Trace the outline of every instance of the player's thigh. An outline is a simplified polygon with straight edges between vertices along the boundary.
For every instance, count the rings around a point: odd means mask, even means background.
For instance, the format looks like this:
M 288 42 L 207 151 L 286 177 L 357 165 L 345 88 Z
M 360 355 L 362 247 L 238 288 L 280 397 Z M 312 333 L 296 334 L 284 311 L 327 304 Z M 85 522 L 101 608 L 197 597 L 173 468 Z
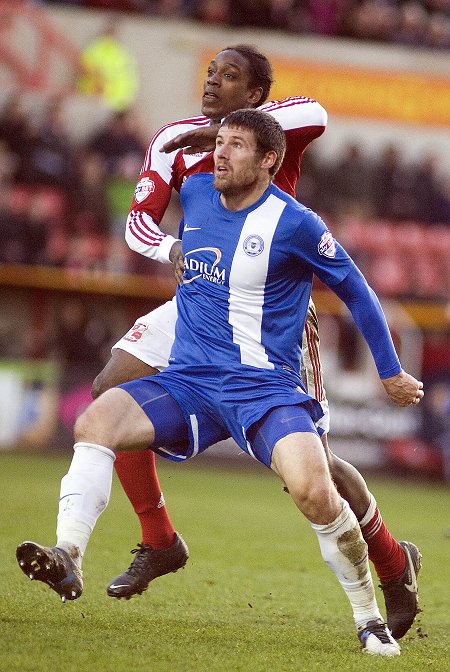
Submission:
M 310 432 L 295 432 L 280 439 L 273 448 L 271 467 L 283 480 L 290 491 L 308 492 L 312 484 L 317 483 L 322 479 L 329 480 L 329 471 L 322 444 L 317 434 Z
M 312 482 L 318 482 L 322 479 L 329 479 L 329 472 L 325 452 L 314 423 L 306 407 L 302 404 L 274 407 L 248 431 L 251 442 L 252 448 L 256 456 L 270 466 L 285 482 L 289 489 L 293 488 L 300 493 L 310 491 Z
M 107 391 L 92 403 L 77 420 L 75 424 L 74 433 L 76 442 L 83 441 L 103 445 L 115 451 L 126 450 L 137 450 L 149 447 L 153 444 L 155 436 L 154 426 L 149 417 L 131 395 L 121 388 L 114 388 Z
M 342 507 L 340 498 L 332 482 L 322 444 L 318 436 L 310 432 L 303 432 L 288 435 L 279 441 L 274 448 L 272 458 L 272 468 L 284 481 L 295 504 L 310 522 L 318 524 L 327 524 L 335 520 Z
M 151 444 L 147 442 L 147 447 L 161 448 L 162 447 L 180 449 L 187 449 L 190 443 L 190 435 L 185 413 L 180 405 L 172 395 L 152 378 L 144 378 L 125 383 L 116 389 L 125 391 L 134 401 L 151 424 L 152 429 Z
M 307 440 L 309 434 L 315 436 L 321 446 L 316 427 L 306 407 L 301 404 L 295 404 L 293 405 L 285 405 L 273 407 L 260 419 L 251 426 L 247 432 L 247 437 L 250 442 L 253 453 L 258 460 L 273 468 L 273 455 L 275 448 L 281 440 L 292 435 L 305 434 Z

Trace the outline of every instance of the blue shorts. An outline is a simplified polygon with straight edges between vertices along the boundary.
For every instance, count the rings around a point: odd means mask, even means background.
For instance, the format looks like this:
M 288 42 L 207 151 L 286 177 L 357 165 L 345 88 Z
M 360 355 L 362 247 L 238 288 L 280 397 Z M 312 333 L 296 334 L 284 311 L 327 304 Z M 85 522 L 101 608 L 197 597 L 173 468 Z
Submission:
M 279 439 L 295 432 L 312 432 L 317 434 L 314 424 L 323 414 L 320 404 L 305 393 L 296 374 L 282 370 L 264 370 L 243 366 L 225 371 L 216 366 L 190 367 L 173 365 L 157 375 L 129 382 L 119 386 L 130 394 L 146 413 L 155 428 L 155 441 L 152 450 L 161 455 L 175 461 L 184 460 L 207 449 L 210 445 L 231 436 L 243 450 L 269 467 L 274 446 Z

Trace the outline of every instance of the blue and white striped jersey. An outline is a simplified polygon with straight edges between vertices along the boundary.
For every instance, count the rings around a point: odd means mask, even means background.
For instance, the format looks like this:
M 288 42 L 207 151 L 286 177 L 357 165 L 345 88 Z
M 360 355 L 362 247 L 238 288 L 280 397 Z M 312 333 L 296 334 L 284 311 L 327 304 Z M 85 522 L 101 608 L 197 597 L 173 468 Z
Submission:
M 354 267 L 353 262 L 342 247 L 335 241 L 320 217 L 272 184 L 258 201 L 248 208 L 240 211 L 230 211 L 223 207 L 213 186 L 214 176 L 209 174 L 198 174 L 188 178 L 180 192 L 184 213 L 183 250 L 185 258 L 184 284 L 177 290 L 178 318 L 175 341 L 169 363 L 192 366 L 210 364 L 227 367 L 243 364 L 262 369 L 282 369 L 299 373 L 299 335 L 303 331 L 312 285 L 313 272 L 328 285 L 340 284 Z

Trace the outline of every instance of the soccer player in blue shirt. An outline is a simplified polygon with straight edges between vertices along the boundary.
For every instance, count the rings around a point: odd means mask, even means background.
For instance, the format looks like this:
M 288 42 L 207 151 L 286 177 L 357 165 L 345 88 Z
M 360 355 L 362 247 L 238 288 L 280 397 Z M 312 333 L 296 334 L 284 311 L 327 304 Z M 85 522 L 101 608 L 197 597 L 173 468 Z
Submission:
M 266 103 L 273 78 L 270 61 L 252 45 L 237 45 L 222 50 L 209 62 L 203 88 L 201 116 L 176 121 L 165 126 L 154 135 L 148 147 L 127 221 L 126 238 L 131 248 L 149 258 L 172 263 L 178 280 L 183 276 L 177 263 L 182 260 L 181 241 L 166 235 L 159 229 L 173 189 L 178 190 L 189 176 L 201 172 L 213 173 L 213 152 L 220 120 L 236 109 L 256 108 L 271 114 L 281 124 L 286 136 L 286 150 L 281 167 L 274 176 L 273 182 L 285 192 L 295 197 L 303 152 L 325 130 L 327 115 L 321 104 L 302 95 Z M 402 637 L 410 628 L 418 611 L 418 594 L 417 577 L 421 564 L 420 551 L 412 542 L 395 540 L 384 522 L 376 501 L 359 472 L 352 465 L 335 455 L 328 447 L 329 416 L 319 351 L 319 327 L 314 305 L 311 300 L 305 325 L 301 336 L 302 376 L 307 392 L 321 402 L 324 413 L 319 426 L 332 477 L 339 491 L 356 515 L 384 596 L 387 624 L 395 639 Z M 147 450 L 120 452 L 114 463 L 115 470 L 139 520 L 142 540 L 133 551 L 133 562 L 109 583 L 106 594 L 117 599 L 143 593 L 154 579 L 184 566 L 189 556 L 185 541 L 172 525 L 158 479 L 154 453 Z M 110 360 L 94 381 L 92 391 L 94 399 L 108 389 L 124 382 L 154 374 L 166 368 L 174 339 L 177 314 L 176 301 L 171 300 L 137 319 L 133 327 L 113 346 Z
M 423 396 L 422 383 L 402 370 L 379 302 L 354 263 L 317 215 L 274 186 L 271 181 L 284 156 L 285 136 L 279 124 L 266 113 L 249 109 L 231 113 L 223 122 L 216 141 L 214 174 L 191 175 L 181 190 L 184 219 L 183 248 L 185 267 L 182 283 L 177 292 L 178 318 L 169 367 L 157 375 L 126 383 L 104 393 L 76 421 L 74 456 L 67 475 L 62 479 L 56 548 L 25 541 L 16 551 L 22 571 L 47 584 L 65 599 L 76 599 L 82 592 L 81 558 L 97 518 L 108 503 L 115 453 L 122 451 L 149 448 L 175 461 L 182 461 L 202 451 L 215 442 L 231 435 L 244 451 L 277 473 L 286 485 L 294 501 L 316 532 L 322 556 L 341 584 L 351 604 L 358 636 L 365 652 L 391 657 L 401 652 L 378 611 L 364 540 L 356 517 L 334 487 L 315 424 L 324 413 L 320 404 L 306 393 L 301 383 L 298 354 L 298 335 L 303 330 L 314 273 L 344 301 L 369 346 L 387 395 L 401 407 L 418 403 Z

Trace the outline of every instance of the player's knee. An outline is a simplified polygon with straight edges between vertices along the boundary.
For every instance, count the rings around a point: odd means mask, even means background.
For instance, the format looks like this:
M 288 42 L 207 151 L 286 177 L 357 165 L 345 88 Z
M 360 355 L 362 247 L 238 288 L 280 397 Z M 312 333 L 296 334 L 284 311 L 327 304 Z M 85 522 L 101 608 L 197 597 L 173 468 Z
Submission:
M 128 438 L 130 434 L 129 417 L 129 406 L 137 406 L 133 400 L 120 389 L 113 388 L 107 391 L 91 403 L 84 412 L 80 414 L 74 425 L 74 434 L 75 442 L 95 443 L 106 447 L 114 451 L 121 449 L 123 441 Z
M 90 440 L 89 436 L 90 432 L 93 429 L 90 418 L 91 416 L 90 410 L 90 406 L 76 419 L 74 426 L 74 430 L 73 430 L 75 442 L 86 441 Z
M 305 484 L 300 487 L 296 485 L 289 487 L 289 491 L 297 506 L 308 519 L 312 520 L 316 520 L 332 516 L 336 506 L 336 502 L 337 494 L 331 480 L 324 478 L 319 480 Z
M 114 419 L 110 417 L 108 410 L 108 405 L 93 402 L 77 419 L 74 426 L 74 437 L 76 442 L 80 442 L 104 443 L 105 439 L 105 435 L 112 423 Z

